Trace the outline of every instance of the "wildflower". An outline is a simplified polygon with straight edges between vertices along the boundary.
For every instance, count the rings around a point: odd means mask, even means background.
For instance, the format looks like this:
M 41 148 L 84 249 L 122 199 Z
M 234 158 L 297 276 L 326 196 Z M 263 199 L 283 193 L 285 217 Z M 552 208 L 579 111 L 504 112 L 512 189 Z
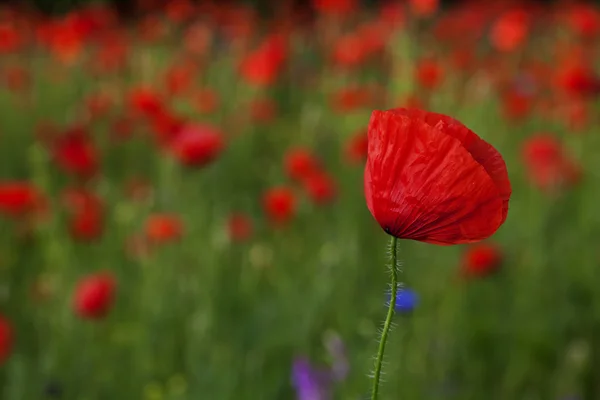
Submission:
M 445 245 L 474 242 L 490 237 L 503 223 L 507 216 L 511 187 L 503 159 L 495 149 L 458 121 L 444 115 L 412 109 L 394 109 L 386 111 L 373 111 L 368 129 L 369 149 L 364 178 L 367 205 L 373 216 L 385 231 L 394 237 Z
M 113 305 L 116 287 L 116 281 L 112 274 L 107 272 L 101 272 L 86 276 L 78 282 L 75 290 L 74 303 L 75 312 L 83 318 L 94 319 L 99 319 L 105 317 L 108 312 Z

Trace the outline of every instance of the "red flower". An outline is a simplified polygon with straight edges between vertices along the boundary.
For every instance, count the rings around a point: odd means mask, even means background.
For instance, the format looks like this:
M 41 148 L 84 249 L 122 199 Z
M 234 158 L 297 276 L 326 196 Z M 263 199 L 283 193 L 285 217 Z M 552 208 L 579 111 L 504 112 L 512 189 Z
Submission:
M 468 248 L 464 255 L 464 260 L 462 266 L 463 275 L 480 277 L 488 275 L 498 269 L 502 261 L 502 254 L 499 248 L 493 245 L 482 243 Z
M 263 205 L 269 219 L 276 224 L 282 224 L 288 222 L 295 212 L 296 206 L 296 202 L 294 194 L 291 189 L 284 187 L 276 187 L 268 190 L 263 197 Z
M 515 50 L 523 44 L 527 38 L 529 26 L 529 18 L 526 12 L 519 10 L 511 10 L 503 14 L 497 19 L 492 28 L 491 35 L 491 41 L 493 46 L 499 51 L 508 52 Z
M 357 4 L 356 0 L 313 0 L 313 5 L 316 10 L 320 13 L 326 15 L 337 15 L 341 16 L 351 14 L 356 8 Z
M 416 78 L 420 85 L 421 86 L 426 89 L 434 89 L 438 87 L 442 82 L 444 78 L 444 72 L 440 65 L 436 61 L 432 59 L 424 59 L 419 62 L 416 69 Z
M 224 148 L 224 142 L 222 134 L 212 127 L 205 125 L 194 125 L 185 127 L 179 135 L 177 135 L 172 144 L 171 149 L 173 153 L 181 163 L 187 166 L 191 166 L 200 167 L 206 165 L 216 158 Z
M 325 204 L 334 200 L 336 196 L 336 186 L 334 180 L 328 175 L 322 172 L 317 172 L 310 175 L 303 180 L 303 186 L 312 201 L 317 204 Z
M 71 236 L 76 240 L 87 241 L 91 241 L 97 239 L 102 235 L 104 226 L 104 208 L 100 199 L 93 193 L 81 190 L 74 189 L 70 189 L 65 192 L 64 197 L 65 206 L 71 214 L 69 221 L 69 228 Z
M 149 242 L 156 244 L 164 244 L 181 239 L 183 229 L 183 224 L 181 220 L 178 216 L 169 214 L 154 214 L 147 218 L 145 227 L 146 237 Z
M 4 317 L 0 315 L 0 366 L 4 363 L 10 355 L 12 350 L 13 344 L 13 332 L 12 327 L 8 320 Z
M 284 165 L 287 173 L 290 178 L 299 181 L 316 172 L 319 168 L 319 161 L 309 150 L 302 148 L 296 148 L 288 151 L 285 156 Z
M 252 234 L 252 220 L 247 216 L 243 214 L 232 214 L 229 218 L 227 225 L 229 236 L 232 241 L 239 242 L 244 241 L 250 238 Z
M 53 152 L 54 158 L 59 167 L 65 172 L 83 178 L 89 178 L 97 172 L 99 163 L 98 156 L 96 149 L 84 130 L 80 128 L 75 128 L 69 130 L 55 141 Z
M 160 113 L 163 109 L 163 102 L 159 95 L 151 89 L 146 87 L 139 87 L 132 90 L 129 96 L 129 102 L 130 106 L 134 112 L 142 115 L 148 117 L 154 116 Z
M 42 197 L 39 191 L 31 184 L 27 182 L 13 181 L 0 182 L 0 213 L 8 214 L 9 216 L 18 217 L 36 210 L 41 205 Z
M 287 51 L 285 38 L 276 34 L 267 38 L 258 49 L 248 55 L 242 62 L 240 66 L 240 73 L 245 80 L 249 83 L 258 86 L 269 86 L 275 82 L 283 68 Z
M 474 242 L 484 239 L 492 235 L 506 219 L 511 189 L 504 161 L 498 152 L 460 122 L 448 116 L 414 109 L 400 109 L 373 111 L 368 129 L 368 157 L 364 177 L 366 201 L 370 212 L 384 230 L 395 237 L 445 245 Z
M 361 163 L 367 158 L 368 146 L 368 137 L 366 132 L 360 132 L 354 136 L 349 139 L 347 144 L 345 150 L 346 159 L 352 164 Z
M 74 303 L 75 312 L 82 318 L 95 319 L 100 319 L 106 316 L 114 301 L 116 286 L 116 281 L 112 274 L 104 272 L 89 275 L 78 282 L 75 290 Z
M 410 8 L 413 14 L 418 16 L 427 17 L 432 15 L 436 12 L 439 7 L 439 0 L 409 0 Z
M 579 166 L 567 156 L 561 143 L 552 136 L 542 134 L 530 138 L 524 143 L 523 152 L 523 158 L 529 177 L 536 186 L 543 190 L 552 190 L 562 186 L 571 186 L 577 183 L 581 176 L 581 171 Z

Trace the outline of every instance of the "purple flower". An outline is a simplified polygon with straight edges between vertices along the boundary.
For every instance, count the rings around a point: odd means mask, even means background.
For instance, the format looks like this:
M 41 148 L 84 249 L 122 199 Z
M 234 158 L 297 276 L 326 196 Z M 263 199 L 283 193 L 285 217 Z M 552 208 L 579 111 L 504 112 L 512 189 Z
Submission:
M 334 380 L 339 382 L 344 380 L 347 376 L 349 371 L 349 367 L 344 344 L 340 337 L 335 333 L 331 332 L 326 334 L 324 340 L 326 347 L 332 360 L 331 373 Z
M 329 371 L 319 370 L 314 367 L 306 357 L 299 357 L 294 361 L 292 369 L 292 379 L 297 395 L 297 400 L 329 400 L 330 398 L 331 375 Z

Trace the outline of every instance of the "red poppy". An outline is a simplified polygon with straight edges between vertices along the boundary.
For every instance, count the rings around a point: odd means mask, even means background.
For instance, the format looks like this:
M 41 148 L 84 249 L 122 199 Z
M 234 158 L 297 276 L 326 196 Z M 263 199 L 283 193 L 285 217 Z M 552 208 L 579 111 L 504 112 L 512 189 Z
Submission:
M 491 31 L 491 43 L 497 50 L 505 52 L 513 51 L 522 45 L 527 38 L 529 26 L 529 18 L 526 12 L 522 10 L 511 10 L 501 15 L 494 24 Z
M 0 212 L 14 217 L 18 217 L 34 211 L 41 205 L 42 197 L 40 192 L 31 184 L 27 182 L 15 181 L 5 181 L 0 183 Z
M 75 189 L 68 189 L 63 196 L 66 208 L 70 214 L 69 225 L 70 234 L 75 240 L 86 241 L 91 241 L 97 239 L 102 235 L 104 226 L 104 207 L 101 200 L 94 194 L 87 191 Z
M 414 109 L 399 109 L 384 111 L 373 111 L 368 129 L 368 157 L 364 177 L 366 201 L 370 212 L 384 230 L 395 237 L 445 245 L 474 242 L 484 239 L 492 235 L 506 219 L 511 189 L 505 164 L 501 156 L 495 149 L 458 121 L 448 116 Z
M 320 13 L 326 15 L 336 15 L 340 16 L 347 15 L 353 12 L 356 8 L 357 4 L 356 0 L 313 0 L 313 5 L 316 10 Z
M 410 7 L 411 11 L 414 15 L 426 17 L 433 15 L 438 10 L 439 6 L 439 0 L 409 0 Z
M 184 128 L 180 134 L 176 136 L 172 144 L 171 149 L 173 153 L 181 163 L 187 166 L 201 167 L 208 164 L 218 156 L 223 149 L 224 145 L 223 135 L 219 131 L 212 127 L 207 125 L 191 125 Z
M 303 187 L 312 201 L 317 204 L 324 204 L 329 203 L 335 199 L 337 193 L 336 190 L 336 186 L 334 180 L 327 174 L 321 171 L 308 175 L 303 181 Z
M 277 106 L 273 100 L 267 97 L 266 97 L 252 99 L 252 103 L 250 105 L 250 115 L 252 122 L 259 124 L 266 124 L 272 121 L 276 117 L 277 113 Z
M 116 281 L 113 275 L 108 272 L 101 272 L 86 276 L 78 282 L 75 290 L 74 301 L 74 305 L 75 311 L 80 317 L 90 319 L 100 319 L 106 316 L 113 304 L 115 295 L 116 285 Z
M 12 350 L 13 344 L 13 330 L 11 325 L 9 321 L 4 317 L 0 315 L 0 366 L 4 363 L 10 355 Z
M 263 205 L 268 217 L 273 223 L 280 224 L 288 222 L 294 215 L 296 208 L 296 200 L 293 191 L 286 187 L 276 187 L 268 190 L 263 197 Z
M 316 172 L 319 168 L 319 161 L 310 151 L 304 148 L 295 148 L 290 150 L 285 154 L 284 165 L 287 173 L 290 178 L 299 181 Z
M 67 131 L 55 141 L 53 151 L 54 158 L 59 167 L 65 172 L 83 178 L 89 178 L 97 172 L 99 163 L 98 155 L 95 147 L 92 142 L 88 137 L 84 129 L 77 127 Z
M 14 25 L 5 22 L 1 22 L 0 25 L 0 54 L 9 53 L 17 51 L 21 45 L 23 40 L 21 35 Z
M 439 63 L 432 59 L 424 59 L 419 62 L 416 68 L 416 78 L 421 87 L 428 89 L 434 89 L 438 87 L 442 82 L 444 78 L 444 72 Z
M 146 237 L 150 243 L 159 244 L 164 244 L 181 239 L 183 231 L 183 224 L 181 220 L 177 215 L 167 214 L 154 214 L 147 218 L 145 229 Z
M 361 132 L 351 137 L 348 141 L 345 150 L 346 159 L 352 164 L 361 163 L 365 161 L 367 157 L 368 149 L 368 137 L 366 131 L 361 131 Z
M 163 103 L 161 97 L 153 89 L 146 87 L 139 87 L 132 90 L 129 95 L 129 103 L 133 112 L 140 114 L 147 117 L 155 116 L 156 115 L 163 111 Z
M 466 276 L 471 276 L 480 277 L 488 275 L 498 269 L 502 261 L 502 253 L 498 247 L 490 244 L 483 243 L 468 248 L 464 255 L 464 258 L 462 266 L 462 273 Z
M 266 38 L 264 42 L 258 48 L 243 59 L 240 65 L 240 75 L 249 83 L 258 86 L 268 86 L 274 83 L 283 69 L 287 54 L 287 45 L 284 37 L 279 35 L 273 35 Z
M 534 184 L 543 190 L 553 190 L 560 187 L 567 186 L 571 186 L 577 183 L 581 176 L 581 170 L 578 164 L 577 164 L 567 156 L 563 146 L 557 139 L 549 135 L 541 134 L 530 138 L 524 143 L 523 152 L 523 158 L 529 177 Z
M 237 213 L 236 214 L 232 214 L 229 218 L 227 225 L 229 236 L 232 241 L 239 242 L 244 241 L 250 238 L 252 234 L 252 220 L 247 216 L 243 214 Z

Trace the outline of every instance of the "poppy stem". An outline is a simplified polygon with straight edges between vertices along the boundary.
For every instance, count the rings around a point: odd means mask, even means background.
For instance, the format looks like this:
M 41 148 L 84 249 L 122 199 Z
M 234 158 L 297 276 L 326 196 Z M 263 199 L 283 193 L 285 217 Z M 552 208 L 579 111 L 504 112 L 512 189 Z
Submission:
M 383 328 L 375 363 L 375 369 L 373 377 L 373 383 L 371 400 L 377 400 L 378 396 L 380 379 L 383 360 L 387 338 L 392 324 L 392 320 L 395 310 L 396 299 L 398 288 L 397 250 L 397 238 L 392 235 L 389 246 L 390 256 L 391 257 L 389 267 L 391 274 L 391 292 L 386 319 Z

